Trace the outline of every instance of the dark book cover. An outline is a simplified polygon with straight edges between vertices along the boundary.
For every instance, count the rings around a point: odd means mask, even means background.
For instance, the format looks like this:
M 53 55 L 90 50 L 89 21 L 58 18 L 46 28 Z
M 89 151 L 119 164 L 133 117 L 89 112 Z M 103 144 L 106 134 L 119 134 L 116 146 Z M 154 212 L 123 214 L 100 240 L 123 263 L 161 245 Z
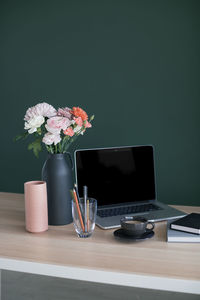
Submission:
M 193 233 L 200 234 L 200 214 L 198 213 L 192 213 L 185 216 L 171 223 L 171 229 L 179 230 Z

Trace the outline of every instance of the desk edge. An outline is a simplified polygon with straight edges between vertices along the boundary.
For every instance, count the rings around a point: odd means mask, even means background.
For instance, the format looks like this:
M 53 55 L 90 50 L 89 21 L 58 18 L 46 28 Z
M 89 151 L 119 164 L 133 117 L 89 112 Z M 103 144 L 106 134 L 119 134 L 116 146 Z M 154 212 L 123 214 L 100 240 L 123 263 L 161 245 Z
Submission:
M 99 283 L 106 284 L 117 285 L 158 290 L 186 293 L 196 294 L 200 294 L 200 281 L 194 280 L 186 280 L 174 278 L 160 277 L 156 276 L 138 275 L 136 274 L 106 271 L 83 268 L 72 267 L 47 264 L 31 262 L 21 260 L 17 260 L 5 258 L 0 258 L 0 269 L 3 270 L 22 272 L 40 275 L 56 277 L 75 280 L 80 280 Z

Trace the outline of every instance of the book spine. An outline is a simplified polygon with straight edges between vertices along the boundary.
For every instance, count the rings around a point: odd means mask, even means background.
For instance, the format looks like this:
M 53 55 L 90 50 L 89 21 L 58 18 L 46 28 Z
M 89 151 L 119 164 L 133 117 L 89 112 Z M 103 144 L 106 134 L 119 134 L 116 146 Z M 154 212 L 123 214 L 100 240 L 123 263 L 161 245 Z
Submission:
M 191 228 L 183 226 L 172 224 L 171 225 L 171 229 L 173 229 L 177 230 L 191 233 L 200 234 L 200 230 L 199 229 Z

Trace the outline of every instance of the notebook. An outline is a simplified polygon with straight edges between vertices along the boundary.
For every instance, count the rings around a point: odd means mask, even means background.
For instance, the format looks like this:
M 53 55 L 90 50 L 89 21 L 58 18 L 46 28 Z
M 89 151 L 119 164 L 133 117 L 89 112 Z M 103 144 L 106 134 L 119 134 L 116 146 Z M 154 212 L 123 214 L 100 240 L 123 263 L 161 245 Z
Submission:
M 177 230 L 183 231 L 191 233 L 198 234 L 200 235 L 200 214 L 198 213 L 191 213 L 186 216 L 175 221 L 171 223 L 171 228 Z
M 97 199 L 98 208 L 97 213 L 96 224 L 103 229 L 107 229 L 120 227 L 120 220 L 123 216 L 127 215 L 131 216 L 135 215 L 144 217 L 152 221 L 160 221 L 184 216 L 184 213 L 158 201 L 156 197 L 155 169 L 154 154 L 154 149 L 152 145 L 145 145 L 141 146 L 136 146 L 114 147 L 104 148 L 82 149 L 76 150 L 74 154 L 75 162 L 75 175 L 80 197 L 83 195 L 83 187 L 85 184 L 88 188 L 88 196 Z
M 172 229 L 170 227 L 172 221 L 170 219 L 167 223 L 167 242 L 187 243 L 200 243 L 200 235 L 196 234 L 190 233 L 185 232 Z

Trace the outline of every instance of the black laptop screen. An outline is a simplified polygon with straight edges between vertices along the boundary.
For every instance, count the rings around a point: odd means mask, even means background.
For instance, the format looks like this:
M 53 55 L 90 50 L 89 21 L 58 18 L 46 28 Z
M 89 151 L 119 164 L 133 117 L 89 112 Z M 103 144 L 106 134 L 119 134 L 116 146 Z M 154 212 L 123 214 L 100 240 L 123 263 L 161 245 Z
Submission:
M 82 150 L 77 150 L 75 154 L 76 158 L 76 172 L 79 195 L 83 196 L 83 187 L 84 185 L 88 186 L 88 195 L 98 200 L 98 206 L 100 206 L 130 202 L 135 202 L 151 200 L 155 200 L 155 184 L 154 171 L 153 146 L 142 146 L 132 147 L 113 148 Z

